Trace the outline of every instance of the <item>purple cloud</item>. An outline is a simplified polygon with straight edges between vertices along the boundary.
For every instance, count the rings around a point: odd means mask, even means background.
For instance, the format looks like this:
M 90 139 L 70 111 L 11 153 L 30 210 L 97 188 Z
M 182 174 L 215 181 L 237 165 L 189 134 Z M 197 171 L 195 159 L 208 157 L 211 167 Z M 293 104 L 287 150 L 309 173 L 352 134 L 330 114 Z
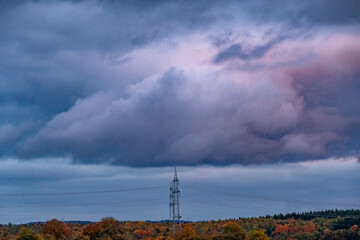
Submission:
M 269 9 L 266 3 L 255 9 L 256 4 L 231 2 L 224 6 L 201 1 L 187 5 L 180 2 L 166 2 L 157 4 L 78 2 L 29 2 L 22 4 L 5 4 L 0 25 L 2 31 L 0 51 L 6 60 L 0 60 L 0 100 L 1 106 L 0 129 L 2 146 L 0 152 L 3 156 L 37 157 L 70 156 L 76 161 L 88 163 L 106 163 L 135 166 L 189 165 L 208 164 L 220 165 L 233 163 L 252 164 L 307 160 L 323 157 L 342 156 L 356 153 L 359 145 L 358 132 L 360 120 L 359 47 L 358 16 L 349 11 L 349 15 L 342 14 L 352 3 L 343 3 L 338 12 L 332 3 L 323 7 L 329 11 L 319 13 L 322 17 L 314 16 L 311 2 L 291 6 L 285 2 Z M 265 10 L 272 12 L 272 16 L 263 15 Z

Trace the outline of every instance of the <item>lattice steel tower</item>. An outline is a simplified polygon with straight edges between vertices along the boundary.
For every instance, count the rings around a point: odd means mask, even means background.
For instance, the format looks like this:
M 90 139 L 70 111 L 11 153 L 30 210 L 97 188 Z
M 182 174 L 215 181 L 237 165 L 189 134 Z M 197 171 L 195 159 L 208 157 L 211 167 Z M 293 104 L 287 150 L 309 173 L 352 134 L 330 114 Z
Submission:
M 171 222 L 172 220 L 172 233 L 175 234 L 180 228 L 180 222 L 181 214 L 180 216 L 179 197 L 180 193 L 179 186 L 179 180 L 177 176 L 177 172 L 175 167 L 174 178 L 170 186 L 170 193 L 169 212 L 169 218 Z

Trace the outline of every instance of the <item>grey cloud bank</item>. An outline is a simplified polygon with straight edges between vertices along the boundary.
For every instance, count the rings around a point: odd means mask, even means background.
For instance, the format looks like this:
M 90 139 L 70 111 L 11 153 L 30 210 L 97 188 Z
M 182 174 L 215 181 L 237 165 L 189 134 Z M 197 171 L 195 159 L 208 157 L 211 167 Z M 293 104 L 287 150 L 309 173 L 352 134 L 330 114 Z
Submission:
M 0 51 L 2 56 L 0 63 L 0 156 L 27 159 L 42 157 L 67 157 L 78 163 L 94 163 L 142 167 L 146 166 L 256 164 L 299 161 L 323 158 L 357 155 L 359 147 L 360 106 L 359 11 L 359 4 L 353 1 L 338 3 L 324 1 L 314 4 L 310 1 L 292 4 L 287 1 L 278 1 L 270 6 L 266 1 L 230 1 L 223 5 L 216 1 L 167 1 L 163 2 L 139 1 L 41 1 L 9 2 L 3 1 L 0 6 Z
M 245 86 L 219 82 L 208 74 L 206 86 L 201 83 L 201 79 L 197 81 L 195 77 L 186 77 L 184 72 L 173 69 L 158 78 L 150 79 L 133 86 L 131 97 L 127 99 L 118 99 L 108 102 L 108 95 L 94 96 L 83 101 L 79 101 L 70 111 L 60 114 L 48 123 L 25 147 L 33 151 L 40 152 L 44 149 L 45 153 L 58 151 L 74 153 L 75 157 L 90 160 L 94 156 L 94 163 L 98 159 L 105 159 L 130 165 L 135 165 L 200 164 L 208 161 L 230 163 L 238 160 L 249 163 L 262 160 L 254 156 L 260 152 L 274 148 L 279 147 L 277 142 L 255 136 L 251 131 L 256 131 L 270 134 L 285 130 L 296 123 L 301 105 L 294 92 L 278 88 L 266 81 L 260 82 L 250 92 Z M 267 96 L 262 96 L 265 100 L 263 106 L 249 106 L 267 88 Z M 260 117 L 270 112 L 268 119 L 272 124 L 261 121 Z M 248 147 L 249 141 L 252 141 L 254 150 Z M 247 145 L 241 140 L 248 139 Z M 116 145 L 116 152 L 111 151 Z M 84 144 L 90 147 L 81 148 Z M 287 103 L 282 106 L 284 99 Z

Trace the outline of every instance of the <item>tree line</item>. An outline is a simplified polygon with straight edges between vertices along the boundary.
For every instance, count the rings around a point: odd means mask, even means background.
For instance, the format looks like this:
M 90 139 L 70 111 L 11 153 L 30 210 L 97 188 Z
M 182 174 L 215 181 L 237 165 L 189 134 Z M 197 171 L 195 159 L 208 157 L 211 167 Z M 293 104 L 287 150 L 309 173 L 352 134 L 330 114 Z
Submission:
M 119 240 L 129 240 L 133 239 L 154 240 L 296 240 L 360 240 L 359 220 L 360 216 L 360 210 L 329 210 L 324 211 L 301 213 L 294 213 L 254 218 L 242 218 L 222 220 L 203 221 L 186 223 L 181 224 L 181 231 L 173 235 L 171 231 L 171 227 L 169 222 L 154 222 L 132 221 L 121 222 L 113 218 L 107 217 L 98 222 L 86 223 L 78 222 L 63 222 L 53 219 L 45 223 L 39 223 L 16 225 L 9 224 L 0 227 L 0 239 L 9 240 Z M 308 220 L 306 216 L 313 216 Z

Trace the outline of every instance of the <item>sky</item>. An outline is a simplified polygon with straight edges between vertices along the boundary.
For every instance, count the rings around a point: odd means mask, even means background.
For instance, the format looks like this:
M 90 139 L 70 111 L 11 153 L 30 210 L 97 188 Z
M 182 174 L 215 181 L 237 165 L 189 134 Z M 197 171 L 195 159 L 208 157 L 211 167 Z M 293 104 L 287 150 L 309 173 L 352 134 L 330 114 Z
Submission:
M 15 1 L 0 1 L 0 223 L 20 223 L 32 221 L 45 221 L 52 218 L 96 221 L 108 215 L 121 220 L 159 220 L 168 218 L 169 185 L 173 176 L 174 166 L 178 167 L 181 194 L 180 207 L 184 220 L 194 220 L 245 217 L 309 210 L 360 208 L 359 172 L 360 122 L 360 2 L 351 0 L 340 1 L 292 1 L 282 0 L 204 1 L 84 1 Z

